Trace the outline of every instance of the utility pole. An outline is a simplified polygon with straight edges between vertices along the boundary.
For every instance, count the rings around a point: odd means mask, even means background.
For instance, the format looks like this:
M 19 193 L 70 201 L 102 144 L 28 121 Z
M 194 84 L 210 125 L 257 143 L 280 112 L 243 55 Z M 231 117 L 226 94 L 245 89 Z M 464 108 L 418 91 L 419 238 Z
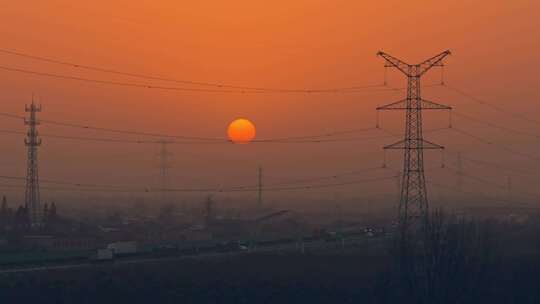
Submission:
M 263 171 L 262 166 L 259 166 L 258 169 L 258 209 L 261 210 L 262 206 L 262 196 L 263 188 L 262 190 L 263 184 Z
M 461 152 L 460 151 L 457 155 L 457 174 L 456 187 L 460 192 L 463 191 L 463 187 L 464 181 L 463 177 L 464 171 L 462 156 Z
M 508 176 L 507 181 L 507 198 L 508 202 L 511 202 L 513 198 L 513 181 L 511 176 Z
M 167 146 L 170 143 L 166 141 L 161 141 L 160 144 L 161 149 L 158 155 L 159 163 L 159 183 L 162 203 L 169 203 L 169 196 L 167 192 L 170 186 L 169 179 L 169 170 L 171 167 L 170 163 L 170 159 L 171 153 L 168 151 Z
M 404 74 L 407 78 L 407 94 L 405 99 L 377 108 L 377 110 L 406 110 L 404 139 L 383 148 L 386 149 L 404 149 L 404 158 L 398 218 L 402 238 L 403 240 L 415 220 L 420 219 L 424 225 L 428 218 L 428 202 L 424 172 L 423 155 L 423 149 L 443 149 L 443 147 L 426 140 L 423 137 L 422 110 L 451 110 L 451 107 L 446 106 L 422 99 L 421 94 L 421 77 L 434 66 L 443 66 L 442 60 L 449 55 L 451 51 L 445 51 L 418 64 L 409 64 L 381 51 L 376 54 L 385 60 L 385 67 L 395 68 Z
M 40 204 L 39 177 L 38 174 L 38 148 L 41 144 L 41 140 L 38 136 L 37 125 L 39 125 L 36 115 L 37 112 L 41 112 L 41 106 L 34 103 L 33 99 L 31 104 L 25 106 L 25 112 L 29 112 L 29 117 L 23 121 L 28 127 L 27 136 L 25 139 L 25 144 L 27 147 L 27 168 L 26 179 L 25 202 L 26 209 L 28 213 L 31 226 L 34 227 L 41 225 L 42 216 L 42 212 Z
M 212 195 L 209 195 L 205 203 L 205 221 L 206 227 L 209 227 L 212 223 L 215 217 L 214 208 L 214 203 Z

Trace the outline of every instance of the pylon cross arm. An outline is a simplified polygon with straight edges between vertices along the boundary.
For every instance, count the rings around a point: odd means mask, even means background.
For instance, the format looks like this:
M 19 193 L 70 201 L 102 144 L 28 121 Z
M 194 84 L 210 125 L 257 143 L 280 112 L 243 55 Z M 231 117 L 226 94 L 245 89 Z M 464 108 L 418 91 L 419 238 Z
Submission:
M 421 107 L 422 109 L 431 110 L 451 110 L 452 108 L 452 107 L 434 102 L 422 99 L 421 102 Z
M 430 110 L 451 110 L 452 108 L 448 106 L 436 103 L 431 101 L 425 100 L 422 99 L 419 104 L 418 110 L 419 109 Z M 418 108 L 412 108 L 407 106 L 407 99 L 404 99 L 399 101 L 382 106 L 378 107 L 377 106 L 377 110 L 401 110 L 416 109 Z
M 395 102 L 382 106 L 376 108 L 376 110 L 398 110 L 407 109 L 406 105 L 407 99 L 405 99 Z
M 450 55 L 452 53 L 448 50 L 445 51 L 433 57 L 426 60 L 419 64 L 418 63 L 419 68 L 417 74 L 418 72 L 418 76 L 420 76 L 424 74 L 430 69 L 435 66 L 443 66 L 442 60 L 446 57 Z
M 381 51 L 380 51 L 376 54 L 386 60 L 386 65 L 384 66 L 390 67 L 394 67 L 401 71 L 403 73 L 409 76 L 409 69 L 410 65 L 401 60 Z
M 440 145 L 431 142 L 424 139 L 405 139 L 397 142 L 396 143 L 385 146 L 384 149 L 444 149 L 444 147 Z

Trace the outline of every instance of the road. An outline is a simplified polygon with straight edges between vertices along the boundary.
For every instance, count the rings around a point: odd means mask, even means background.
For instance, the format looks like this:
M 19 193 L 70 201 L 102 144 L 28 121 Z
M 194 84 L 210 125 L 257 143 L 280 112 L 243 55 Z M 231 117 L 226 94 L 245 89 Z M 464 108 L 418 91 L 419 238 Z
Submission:
M 222 257 L 246 255 L 255 253 L 300 252 L 345 247 L 351 247 L 364 245 L 371 240 L 369 237 L 358 237 L 348 239 L 343 242 L 339 241 L 330 242 L 323 240 L 316 240 L 301 242 L 291 242 L 269 245 L 259 246 L 252 250 L 237 250 L 225 252 L 211 252 L 165 257 L 151 257 L 129 258 L 118 258 L 111 262 L 94 263 L 90 262 L 71 264 L 32 266 L 23 266 L 0 270 L 0 275 L 5 274 L 22 273 L 43 271 L 68 270 L 100 266 L 151 263 L 186 260 L 193 259 L 213 259 Z

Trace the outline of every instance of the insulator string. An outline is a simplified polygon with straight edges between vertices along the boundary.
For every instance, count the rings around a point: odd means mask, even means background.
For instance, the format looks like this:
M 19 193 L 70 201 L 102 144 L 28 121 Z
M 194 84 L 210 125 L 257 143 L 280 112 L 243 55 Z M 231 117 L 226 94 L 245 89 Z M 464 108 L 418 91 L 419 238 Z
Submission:
M 441 86 L 444 86 L 445 85 L 444 76 L 445 76 L 444 69 L 444 65 L 441 66 L 441 71 L 440 78 L 441 76 L 440 82 Z
M 444 149 L 441 149 L 441 168 L 445 168 L 446 167 L 445 162 L 445 153 Z

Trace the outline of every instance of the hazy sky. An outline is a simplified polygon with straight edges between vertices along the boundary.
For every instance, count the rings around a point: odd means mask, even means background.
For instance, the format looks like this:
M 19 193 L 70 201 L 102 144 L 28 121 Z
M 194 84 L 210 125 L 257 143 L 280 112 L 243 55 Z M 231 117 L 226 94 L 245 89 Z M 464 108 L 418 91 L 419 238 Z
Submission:
M 275 1 L 60 1 L 0 1 L 0 48 L 104 68 L 187 80 L 249 86 L 289 88 L 325 88 L 382 84 L 385 63 L 374 54 L 381 49 L 410 63 L 421 61 L 449 48 L 454 54 L 446 61 L 445 78 L 447 83 L 510 111 L 522 113 L 534 120 L 538 117 L 538 74 L 540 51 L 538 1 L 321 1 L 317 0 Z M 0 70 L 1 112 L 24 115 L 24 106 L 35 92 L 43 105 L 42 118 L 111 128 L 194 136 L 225 137 L 227 124 L 237 117 L 248 117 L 256 124 L 258 138 L 298 136 L 375 126 L 375 106 L 402 99 L 404 91 L 372 91 L 338 94 L 254 94 L 185 92 L 123 87 L 33 76 Z M 379 130 L 342 136 L 342 138 L 384 136 L 378 140 L 309 144 L 190 145 L 171 145 L 173 155 L 172 182 L 175 187 L 209 186 L 254 184 L 258 164 L 263 164 L 268 183 L 287 181 L 278 177 L 295 178 L 324 176 L 380 165 L 382 160 L 381 146 L 397 141 Z M 156 184 L 159 145 L 111 144 L 45 138 L 40 153 L 40 176 L 46 178 L 85 182 L 104 182 L 141 185 Z M 538 170 L 537 161 L 447 130 L 426 134 L 427 138 L 470 157 L 528 170 Z M 527 132 L 540 134 L 540 126 L 478 104 L 443 87 L 423 88 L 424 98 L 452 105 L 459 113 Z M 97 79 L 169 86 L 188 86 L 179 84 L 145 80 L 84 70 L 26 59 L 0 53 L 0 66 Z M 531 137 L 517 135 L 454 116 L 455 126 L 533 157 L 540 159 L 539 141 Z M 2 175 L 24 176 L 25 172 L 25 149 L 22 136 L 2 134 L 0 169 Z M 138 139 L 142 137 L 86 131 L 43 124 L 39 130 L 44 134 L 53 134 Z M 508 173 L 468 164 L 470 172 L 497 184 L 506 185 Z M 360 193 L 376 188 L 394 191 L 395 183 L 388 181 L 374 186 L 352 186 L 326 190 L 330 195 L 337 191 Z M 383 113 L 383 126 L 397 133 L 403 130 L 403 113 Z M 426 113 L 425 129 L 447 127 L 447 113 Z M 0 129 L 25 131 L 22 121 L 0 118 Z M 534 190 L 531 178 L 514 176 L 515 189 Z M 453 174 L 434 172 L 428 174 L 437 182 L 455 184 Z M 389 83 L 396 87 L 404 86 L 404 78 L 395 71 L 389 71 Z M 440 70 L 436 69 L 425 76 L 424 85 L 440 82 Z M 390 152 L 388 157 L 391 167 L 401 168 L 401 152 Z M 428 152 L 426 168 L 440 165 L 438 152 Z M 393 174 L 387 171 L 348 177 L 352 180 Z M 446 159 L 450 165 L 456 161 L 450 153 Z M 43 191 L 47 199 L 58 194 Z

